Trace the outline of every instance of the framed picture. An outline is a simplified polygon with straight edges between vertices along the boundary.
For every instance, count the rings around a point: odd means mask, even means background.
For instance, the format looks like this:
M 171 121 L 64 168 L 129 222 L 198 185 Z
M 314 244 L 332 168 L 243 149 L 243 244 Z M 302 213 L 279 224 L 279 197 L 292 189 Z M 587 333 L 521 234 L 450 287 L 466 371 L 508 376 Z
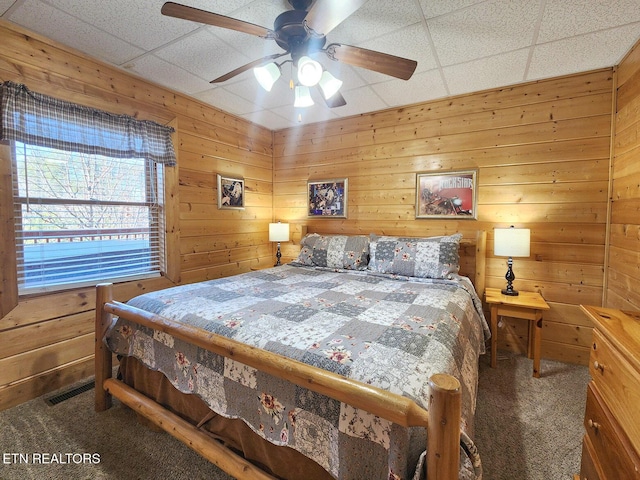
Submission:
M 244 179 L 229 177 L 217 174 L 217 193 L 218 209 L 244 209 L 245 203 L 245 184 Z
M 316 181 L 308 181 L 308 217 L 337 217 L 346 218 L 347 214 L 347 186 L 348 178 L 338 179 Z
M 467 171 L 455 171 L 440 173 L 417 173 L 416 198 L 416 218 L 440 218 L 477 219 L 477 170 L 469 170 Z

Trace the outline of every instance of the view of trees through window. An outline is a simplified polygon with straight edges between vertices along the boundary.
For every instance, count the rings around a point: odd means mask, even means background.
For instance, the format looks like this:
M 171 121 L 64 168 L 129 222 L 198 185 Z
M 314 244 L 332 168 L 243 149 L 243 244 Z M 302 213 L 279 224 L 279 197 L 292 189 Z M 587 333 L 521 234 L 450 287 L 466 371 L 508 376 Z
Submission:
M 113 158 L 38 147 L 15 142 L 14 186 L 17 250 L 19 254 L 19 280 L 23 289 L 48 287 L 54 285 L 92 281 L 101 281 L 115 277 L 148 273 L 158 270 L 158 196 L 159 172 L 154 163 L 141 158 Z

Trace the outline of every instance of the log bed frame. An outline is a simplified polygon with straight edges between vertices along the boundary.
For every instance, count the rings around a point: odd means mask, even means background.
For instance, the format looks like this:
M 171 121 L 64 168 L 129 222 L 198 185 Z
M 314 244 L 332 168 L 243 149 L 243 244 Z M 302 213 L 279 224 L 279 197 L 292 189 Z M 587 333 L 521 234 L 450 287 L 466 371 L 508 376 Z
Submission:
M 405 427 L 414 426 L 426 428 L 429 441 L 426 476 L 427 480 L 457 480 L 459 473 L 461 402 L 460 382 L 449 374 L 435 374 L 429 380 L 429 410 L 425 410 L 408 398 L 254 347 L 132 307 L 114 300 L 112 284 L 104 283 L 96 286 L 95 351 L 95 410 L 99 412 L 110 408 L 113 396 L 158 427 L 167 432 L 232 476 L 241 479 L 271 480 L 275 478 L 227 448 L 198 428 L 126 384 L 112 377 L 112 353 L 102 340 L 115 315 L 157 330 L 306 388 L 348 404 Z M 474 245 L 475 261 L 474 284 L 479 295 L 483 295 L 486 240 L 486 232 L 478 231 L 475 242 L 462 242 L 461 249 Z

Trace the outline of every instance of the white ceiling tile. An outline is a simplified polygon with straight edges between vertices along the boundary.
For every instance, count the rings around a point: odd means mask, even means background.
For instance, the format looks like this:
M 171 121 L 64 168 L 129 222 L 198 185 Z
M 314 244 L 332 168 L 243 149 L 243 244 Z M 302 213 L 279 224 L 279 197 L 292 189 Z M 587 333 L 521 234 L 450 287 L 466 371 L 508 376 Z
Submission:
M 235 18 L 264 27 L 269 29 L 273 29 L 274 20 L 275 20 L 277 16 L 286 11 L 292 9 L 288 2 L 284 2 L 269 0 L 256 0 L 247 4 L 241 8 L 234 11 L 232 16 Z
M 232 47 L 253 61 L 266 56 L 278 53 L 284 53 L 284 50 L 272 39 L 266 39 L 245 33 L 218 27 L 211 26 L 207 29 L 223 42 Z M 242 9 L 234 9 L 232 17 L 241 20 L 271 29 L 273 26 L 273 20 L 281 13 L 286 10 L 284 3 L 269 1 L 271 0 L 257 0 L 259 1 L 246 2 Z M 218 9 L 210 8 L 209 10 L 220 13 Z
M 338 117 L 338 112 L 346 107 L 340 107 L 331 109 L 326 106 L 319 96 L 314 96 L 315 103 L 313 106 L 304 108 L 293 108 L 293 102 L 287 105 L 271 109 L 272 112 L 283 118 L 293 125 L 304 123 L 315 123 L 334 119 Z
M 160 10 L 164 2 L 160 0 L 142 0 L 130 1 L 126 0 L 92 1 L 89 9 L 86 1 L 80 2 L 76 0 L 45 0 L 50 4 L 81 20 L 92 24 L 101 30 L 139 47 L 146 49 L 152 49 L 189 32 L 199 27 L 199 24 L 176 19 L 162 15 Z M 201 0 L 200 4 L 207 3 Z
M 640 23 L 636 23 L 627 26 L 569 38 L 535 46 L 532 57 L 527 79 L 537 79 L 568 74 L 600 68 L 613 66 L 620 61 L 633 45 L 629 40 L 635 35 L 637 40 L 640 30 Z
M 223 87 L 218 86 L 199 93 L 193 96 L 202 101 L 216 106 L 221 109 L 233 114 L 240 115 L 246 114 L 254 112 L 258 109 L 255 104 L 230 92 Z
M 181 68 L 152 55 L 147 55 L 127 64 L 126 69 L 137 75 L 180 92 L 191 94 L 202 91 L 211 87 L 209 83 L 201 78 L 194 75 Z
M 211 12 L 236 18 L 236 12 L 247 5 L 253 2 L 255 0 L 199 0 L 200 6 L 196 4 L 193 0 L 188 0 L 184 1 L 180 0 L 180 3 L 183 3 L 187 5 L 206 10 Z
M 284 53 L 284 51 L 273 39 L 265 39 L 255 36 L 249 35 L 245 33 L 214 27 L 209 27 L 208 31 L 217 38 L 220 42 L 224 43 L 233 48 L 252 60 L 253 60 L 277 53 Z
M 66 45 L 90 54 L 97 58 L 111 62 L 118 65 L 133 57 L 145 52 L 85 22 L 79 20 L 47 4 L 34 0 L 26 0 L 10 13 L 8 19 Z
M 525 47 L 531 43 L 534 33 L 534 27 L 539 9 L 539 2 L 530 0 L 492 0 L 430 20 L 427 23 L 440 61 L 443 66 L 461 63 Z
M 377 95 L 370 86 L 364 86 L 354 89 L 341 91 L 347 103 L 345 106 L 334 109 L 339 116 L 349 116 L 358 114 L 387 108 L 387 106 Z
M 417 72 L 430 70 L 438 67 L 437 62 L 433 55 L 428 36 L 423 23 L 419 22 L 405 28 L 363 43 L 357 46 L 417 61 L 418 65 L 416 69 Z M 388 80 L 391 77 L 386 76 Z
M 527 48 L 461 64 L 450 66 L 443 69 L 450 95 L 455 95 L 518 83 L 523 81 L 530 49 Z
M 179 41 L 155 51 L 155 55 L 173 64 L 181 67 L 193 74 L 210 81 L 236 68 L 249 63 L 252 59 L 242 55 L 210 33 L 206 30 L 199 30 L 191 35 L 184 37 Z
M 442 76 L 439 70 L 431 70 L 431 71 L 416 73 L 407 81 L 396 79 L 389 81 L 372 85 L 371 87 L 388 106 L 399 106 L 422 102 L 446 96 L 447 92 L 443 82 Z
M 327 36 L 328 42 L 343 43 L 357 46 L 366 41 L 416 23 L 422 20 L 422 15 L 419 8 L 414 0 L 396 0 L 391 2 L 387 0 L 369 0 L 358 10 L 346 19 L 331 32 Z
M 267 126 L 268 125 L 271 130 L 278 130 L 295 126 L 299 123 L 294 119 L 287 119 L 269 110 L 264 110 L 255 112 L 241 116 L 247 120 L 259 125 Z
M 15 0 L 0 0 L 0 15 L 2 15 L 6 13 L 9 9 L 11 7 L 15 4 Z
M 442 15 L 479 3 L 486 1 L 484 0 L 450 0 L 444 1 L 420 0 L 420 7 L 426 19 Z
M 604 1 L 582 0 L 548 0 L 545 5 L 541 26 L 537 43 L 543 43 L 586 33 L 593 31 L 603 30 L 614 27 L 640 21 L 640 0 L 612 0 Z

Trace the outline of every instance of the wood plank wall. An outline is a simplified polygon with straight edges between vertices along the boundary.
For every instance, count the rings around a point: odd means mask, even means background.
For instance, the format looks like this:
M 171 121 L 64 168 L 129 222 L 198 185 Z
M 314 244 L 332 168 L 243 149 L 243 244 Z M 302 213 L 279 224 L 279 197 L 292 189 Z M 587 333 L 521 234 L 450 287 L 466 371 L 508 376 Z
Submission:
M 0 20 L 0 82 L 8 80 L 25 84 L 34 91 L 108 111 L 171 124 L 177 129 L 174 139 L 178 160 L 177 186 L 171 192 L 167 207 L 176 213 L 171 236 L 170 256 L 177 257 L 174 279 L 185 283 L 235 274 L 274 262 L 272 247 L 268 240 L 268 224 L 272 218 L 272 133 L 268 130 L 209 107 L 184 96 L 136 78 L 7 22 Z M 17 307 L 0 319 L 0 410 L 15 405 L 93 373 L 93 322 L 95 297 L 93 289 L 80 289 L 61 293 L 21 298 Z M 241 211 L 217 210 L 216 173 L 241 176 L 246 180 L 246 209 Z M 173 285 L 165 276 L 158 279 L 120 284 L 116 292 L 120 300 L 125 300 L 138 293 Z M 10 160 L 5 147 L 0 149 L 1 172 L 4 180 Z M 12 204 L 2 201 L 0 218 L 3 222 L 12 215 Z M 3 234 L 0 252 L 15 251 Z M 4 279 L 0 278 L 0 295 L 11 294 Z
M 640 225 L 640 43 L 637 43 L 617 68 L 617 99 L 615 123 L 613 170 L 612 175 L 613 180 L 611 210 L 610 245 L 607 274 L 606 306 L 630 310 L 640 310 Z
M 503 287 L 506 259 L 493 257 L 493 228 L 512 225 L 531 228 L 531 257 L 515 259 L 516 289 L 540 291 L 552 307 L 545 317 L 542 350 L 543 357 L 586 364 L 590 346 L 590 325 L 577 306 L 581 304 L 602 304 L 608 197 L 613 87 L 613 69 L 603 70 L 514 86 L 275 132 L 274 137 L 274 218 L 292 223 L 297 233 L 301 224 L 307 224 L 310 232 L 424 236 L 462 232 L 471 239 L 476 229 L 488 230 L 487 287 Z M 478 169 L 478 220 L 437 220 L 415 219 L 416 173 L 445 171 L 460 169 Z M 306 181 L 349 177 L 347 219 L 311 218 L 306 217 Z M 500 347 L 520 351 L 527 348 L 527 324 L 508 319 L 499 335 Z M 298 253 L 297 238 L 283 247 L 284 256 L 291 259 Z

